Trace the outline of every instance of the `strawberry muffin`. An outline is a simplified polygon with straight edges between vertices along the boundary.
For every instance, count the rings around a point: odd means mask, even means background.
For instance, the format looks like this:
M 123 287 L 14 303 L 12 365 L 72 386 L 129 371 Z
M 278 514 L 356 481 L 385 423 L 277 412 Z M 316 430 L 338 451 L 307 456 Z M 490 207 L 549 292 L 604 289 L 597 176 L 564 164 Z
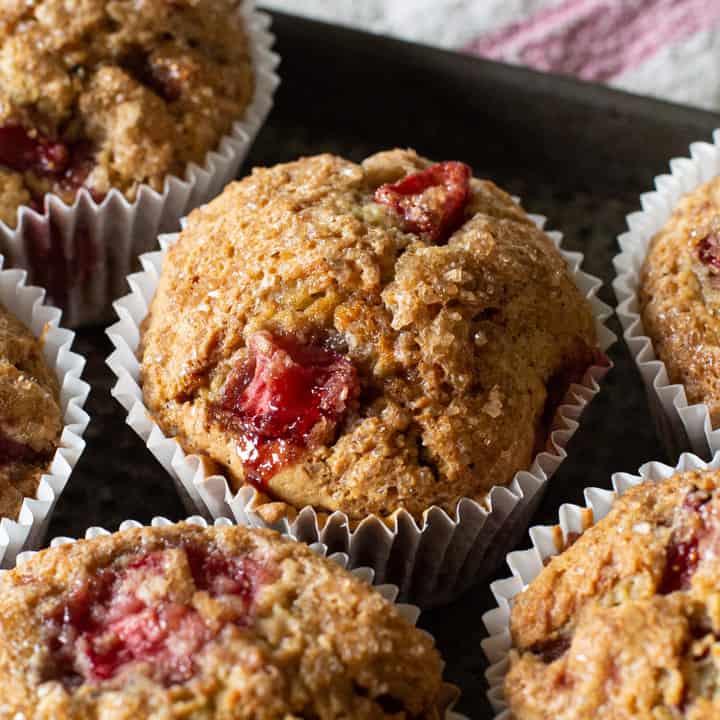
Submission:
M 21 322 L 0 305 L 0 516 L 16 519 L 24 497 L 34 498 L 42 475 L 47 471 L 60 441 L 63 423 L 60 405 L 58 379 L 45 362 L 41 344 Z
M 494 485 L 509 483 L 516 472 L 529 467 L 537 450 L 544 448 L 555 407 L 570 382 L 581 378 L 596 354 L 593 315 L 554 244 L 510 197 L 490 182 L 473 178 L 469 166 L 455 161 L 432 163 L 408 149 L 377 153 L 358 164 L 329 154 L 258 170 L 194 213 L 165 258 L 159 285 L 144 325 L 139 353 L 144 401 L 159 426 L 190 452 L 212 458 L 236 490 L 249 482 L 270 502 L 257 508 L 261 514 L 289 513 L 308 505 L 322 511 L 343 511 L 356 521 L 373 513 L 386 519 L 401 508 L 418 518 L 434 504 L 452 513 L 461 497 L 483 500 Z
M 167 174 L 182 174 L 188 162 L 200 163 L 230 129 L 233 121 L 242 118 L 253 93 L 253 76 L 245 31 L 238 12 L 239 0 L 90 0 L 70 4 L 64 0 L 38 0 L 34 2 L 5 2 L 0 17 L 0 220 L 14 227 L 20 205 L 41 207 L 44 193 L 55 193 L 69 204 L 80 187 L 87 187 L 98 202 L 113 187 L 132 201 L 142 183 L 161 191 Z
M 720 472 L 682 472 L 664 481 L 645 483 L 625 492 L 605 518 L 588 529 L 563 553 L 555 557 L 514 601 L 511 618 L 513 647 L 504 693 L 515 720 L 576 720 L 598 717 L 620 719 L 650 720 L 684 718 L 699 720 L 720 717 L 720 685 L 718 678 L 720 651 Z
M 645 331 L 652 341 L 657 356 L 667 367 L 670 382 L 684 385 L 688 403 L 703 403 L 708 406 L 713 427 L 720 426 L 720 340 L 718 320 L 720 309 L 720 176 L 703 185 L 684 197 L 663 229 L 652 239 L 641 273 L 639 297 Z
M 411 625 L 395 606 L 362 581 L 301 545 L 270 531 L 233 527 L 204 528 L 184 524 L 129 530 L 44 550 L 0 579 L 0 710 L 2 717 L 133 720 L 140 718 L 207 720 L 299 718 L 442 719 L 453 690 L 441 680 L 442 663 L 430 636 Z

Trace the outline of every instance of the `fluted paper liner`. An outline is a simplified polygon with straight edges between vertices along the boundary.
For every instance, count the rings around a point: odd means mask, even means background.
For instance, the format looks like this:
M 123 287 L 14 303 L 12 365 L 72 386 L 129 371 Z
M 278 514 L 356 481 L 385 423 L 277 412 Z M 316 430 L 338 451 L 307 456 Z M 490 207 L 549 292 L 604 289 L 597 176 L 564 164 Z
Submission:
M 675 459 L 683 450 L 690 450 L 703 457 L 709 457 L 720 448 L 720 428 L 714 430 L 711 425 L 709 410 L 705 404 L 689 404 L 683 384 L 671 384 L 665 364 L 657 357 L 651 339 L 646 335 L 641 316 L 638 296 L 641 270 L 651 239 L 666 224 L 682 196 L 720 174 L 720 129 L 713 133 L 713 143 L 699 142 L 690 145 L 690 158 L 675 158 L 670 161 L 670 174 L 659 175 L 654 181 L 655 190 L 640 196 L 642 209 L 627 216 L 628 231 L 619 236 L 620 253 L 613 260 L 617 275 L 613 283 L 618 302 L 617 313 L 624 330 L 624 337 L 645 384 L 649 405 L 657 430 L 670 457 Z
M 572 384 L 554 418 L 547 450 L 538 454 L 529 470 L 518 472 L 508 486 L 494 486 L 485 503 L 466 498 L 460 500 L 452 517 L 436 505 L 425 511 L 421 525 L 405 510 L 395 512 L 387 522 L 372 514 L 359 522 L 351 522 L 343 512 L 320 516 L 312 507 L 306 507 L 273 523 L 265 522 L 256 511 L 264 501 L 256 489 L 247 484 L 234 494 L 223 476 L 212 474 L 202 456 L 186 454 L 175 438 L 167 438 L 145 407 L 139 382 L 140 368 L 136 354 L 140 338 L 140 325 L 146 315 L 157 286 L 164 255 L 178 234 L 160 236 L 161 250 L 140 256 L 144 271 L 128 276 L 131 293 L 114 303 L 120 320 L 106 331 L 116 349 L 106 361 L 118 378 L 112 393 L 128 412 L 127 421 L 174 480 L 177 488 L 188 509 L 208 517 L 233 516 L 240 522 L 287 532 L 308 543 L 322 542 L 333 551 L 349 553 L 351 566 L 366 565 L 373 568 L 380 582 L 391 582 L 400 588 L 400 597 L 425 607 L 449 602 L 498 563 L 507 548 L 515 543 L 524 531 L 548 481 L 566 456 L 565 448 L 578 426 L 581 412 L 599 390 L 599 383 L 611 365 L 589 367 L 580 384 Z M 612 311 L 595 296 L 602 282 L 580 270 L 582 254 L 561 251 L 576 284 L 591 305 L 595 318 L 599 345 L 604 352 L 616 338 L 603 324 Z M 560 248 L 561 233 L 551 232 L 547 233 Z M 539 228 L 544 227 L 545 217 L 531 216 Z
M 677 473 L 695 470 L 720 470 L 720 453 L 715 454 L 711 462 L 707 463 L 691 453 L 685 453 L 680 456 L 677 466 L 673 467 L 654 461 L 641 466 L 637 475 L 621 472 L 612 475 L 612 491 L 591 487 L 584 490 L 585 507 L 572 504 L 563 504 L 559 510 L 559 523 L 553 526 L 534 526 L 529 531 L 532 549 L 507 553 L 506 560 L 512 576 L 492 583 L 490 587 L 498 606 L 484 614 L 482 619 L 489 636 L 482 643 L 483 650 L 490 664 L 485 676 L 489 685 L 487 696 L 496 713 L 496 720 L 512 720 L 504 698 L 503 685 L 509 666 L 509 653 L 512 647 L 510 628 L 510 614 L 514 598 L 534 580 L 544 567 L 548 559 L 560 553 L 567 542 L 569 533 L 581 534 L 589 527 L 604 518 L 610 511 L 615 500 L 629 489 L 642 483 L 664 480 Z
M 176 230 L 181 217 L 218 194 L 236 175 L 273 104 L 273 94 L 280 80 L 275 71 L 280 58 L 271 51 L 274 41 L 268 16 L 255 10 L 253 0 L 245 0 L 242 7 L 254 71 L 255 88 L 253 98 L 241 120 L 235 122 L 230 133 L 222 138 L 218 146 L 207 154 L 202 167 L 192 163 L 187 166 L 184 178 L 168 174 L 161 193 L 146 184 L 141 186 L 134 201 L 129 202 L 121 191 L 112 188 L 99 205 L 87 189 L 81 189 L 70 206 L 53 193 L 45 196 L 43 213 L 24 205 L 20 209 L 15 230 L 0 221 L 0 252 L 5 254 L 7 266 L 28 269 L 32 283 L 48 279 L 47 288 L 53 302 L 63 308 L 66 326 L 75 327 L 105 321 L 112 316 L 111 303 L 125 291 L 125 277 L 136 268 L 137 255 L 154 247 L 158 233 Z
M 398 586 L 379 583 L 373 569 L 368 567 L 358 567 L 351 569 L 348 555 L 343 553 L 330 553 L 327 547 L 321 543 L 315 543 L 309 546 L 313 552 L 334 562 L 341 567 L 348 570 L 356 577 L 373 586 L 375 590 L 387 600 L 395 604 L 398 610 L 406 620 L 415 626 L 420 614 L 420 609 L 414 605 L 398 602 Z M 174 522 L 164 517 L 155 516 L 147 526 L 133 520 L 125 520 L 119 525 L 118 532 L 143 527 L 163 527 L 174 525 Z M 453 698 L 451 704 L 445 715 L 445 720 L 468 720 L 463 716 L 453 711 L 452 707 L 459 696 L 459 692 L 455 686 L 445 683 L 447 694 Z M 84 539 L 91 539 L 101 536 L 112 535 L 111 531 L 101 527 L 93 526 L 86 530 Z M 189 516 L 182 521 L 202 527 L 211 525 L 202 516 Z M 68 537 L 56 537 L 48 545 L 52 547 L 74 543 L 76 539 Z M 18 567 L 35 555 L 37 551 L 26 551 L 18 555 L 16 561 Z M 235 524 L 229 518 L 217 518 L 212 524 L 216 526 L 231 526 Z M 285 537 L 298 541 L 292 534 L 286 534 Z M 431 637 L 427 631 L 420 631 Z
M 45 361 L 55 372 L 60 386 L 60 405 L 63 416 L 63 430 L 59 444 L 47 473 L 42 475 L 35 498 L 24 498 L 17 520 L 5 517 L 0 520 L 0 567 L 6 567 L 13 564 L 18 553 L 24 550 L 37 548 L 43 541 L 52 512 L 85 446 L 82 436 L 90 419 L 82 408 L 91 387 L 80 378 L 86 360 L 71 350 L 75 334 L 59 327 L 61 311 L 44 303 L 45 291 L 38 287 L 25 285 L 26 272 L 19 270 L 2 270 L 4 260 L 0 254 L 0 303 L 31 330 L 41 341 Z

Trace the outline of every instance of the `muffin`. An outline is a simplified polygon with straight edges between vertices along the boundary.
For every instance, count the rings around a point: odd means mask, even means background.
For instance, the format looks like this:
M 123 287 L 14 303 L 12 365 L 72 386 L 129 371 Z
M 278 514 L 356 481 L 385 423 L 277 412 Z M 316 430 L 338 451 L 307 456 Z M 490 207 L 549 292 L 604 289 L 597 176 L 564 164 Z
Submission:
M 47 472 L 60 442 L 63 424 L 58 381 L 54 372 L 45 362 L 41 342 L 34 337 L 29 329 L 0 305 L 0 517 L 17 518 L 24 498 L 34 498 L 42 475 Z
M 514 601 L 510 620 L 513 648 L 504 687 L 506 699 L 515 720 L 602 718 L 711 718 L 720 715 L 717 664 L 720 653 L 720 562 L 717 551 L 720 523 L 720 471 L 687 471 L 657 482 L 645 482 L 626 491 L 614 504 L 608 515 L 584 532 L 571 546 L 555 557 Z
M 430 636 L 412 626 L 395 606 L 362 581 L 301 545 L 270 531 L 231 526 L 207 528 L 184 524 L 134 529 L 43 550 L 0 579 L 0 682 L 4 715 L 55 718 L 185 718 L 189 720 L 235 718 L 443 718 L 449 688 L 441 680 L 442 663 Z
M 670 381 L 684 385 L 689 404 L 703 403 L 708 406 L 713 427 L 720 425 L 720 339 L 718 335 L 717 313 L 720 308 L 720 177 L 716 177 L 685 196 L 679 203 L 667 223 L 652 239 L 641 271 L 639 298 L 645 331 L 652 341 L 656 354 L 666 365 Z
M 545 446 L 553 413 L 570 382 L 581 378 L 595 356 L 596 337 L 591 309 L 575 285 L 556 246 L 508 195 L 489 182 L 472 178 L 469 166 L 453 161 L 434 164 L 407 149 L 374 154 L 359 165 L 327 154 L 265 169 L 229 186 L 219 198 L 193 213 L 164 260 L 159 284 L 143 326 L 139 354 L 144 403 L 166 435 L 176 437 L 186 451 L 205 455 L 220 467 L 235 490 L 248 483 L 269 499 L 257 512 L 284 513 L 310 505 L 321 511 L 340 510 L 356 521 L 372 513 L 385 519 L 401 508 L 418 518 L 433 504 L 452 513 L 461 497 L 483 500 L 493 486 L 507 484 Z
M 237 11 L 239 0 L 85 0 L 79 5 L 60 0 L 39 0 L 31 3 L 7 2 L 0 15 L 0 220 L 15 226 L 20 205 L 41 208 L 44 193 L 53 193 L 70 204 L 79 188 L 86 187 L 98 202 L 114 187 L 132 201 L 143 183 L 161 191 L 165 177 L 182 173 L 189 162 L 200 163 L 243 114 L 253 95 L 253 77 L 245 29 Z

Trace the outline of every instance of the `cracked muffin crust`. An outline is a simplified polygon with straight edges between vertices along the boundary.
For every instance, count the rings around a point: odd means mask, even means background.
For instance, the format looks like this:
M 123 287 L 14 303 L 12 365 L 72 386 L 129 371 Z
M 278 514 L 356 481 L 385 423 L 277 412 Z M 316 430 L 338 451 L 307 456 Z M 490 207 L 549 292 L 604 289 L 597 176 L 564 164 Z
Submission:
M 720 715 L 720 583 L 720 473 L 716 471 L 679 473 L 666 480 L 641 484 L 617 499 L 608 515 L 583 533 L 568 549 L 554 558 L 515 600 L 510 620 L 514 648 L 505 682 L 505 695 L 516 720 L 570 720 L 595 717 L 612 718 L 705 720 Z
M 2 716 L 72 720 L 180 719 L 189 720 L 274 720 L 278 718 L 380 718 L 441 720 L 451 687 L 442 683 L 442 662 L 429 635 L 413 627 L 388 600 L 336 564 L 313 554 L 307 547 L 272 532 L 235 526 L 207 528 L 182 523 L 170 526 L 129 530 L 44 550 L 0 579 L 0 679 Z
M 79 187 L 87 187 L 98 202 L 112 187 L 122 191 L 132 202 L 141 183 L 161 191 L 167 174 L 181 175 L 189 162 L 200 163 L 230 129 L 233 121 L 241 119 L 254 91 L 247 38 L 236 0 L 83 0 L 79 4 L 59 0 L 40 0 L 31 3 L 7 0 L 0 11 L 0 219 L 13 227 L 20 204 L 41 207 L 44 194 L 51 191 L 71 203 Z
M 689 404 L 704 403 L 708 406 L 713 427 L 720 425 L 720 336 L 718 320 L 720 309 L 720 178 L 715 178 L 683 197 L 665 227 L 652 239 L 641 273 L 639 297 L 645 331 L 652 340 L 657 357 L 666 365 L 670 381 L 684 385 Z
M 47 472 L 60 440 L 62 429 L 62 414 L 59 402 L 59 384 L 54 372 L 45 362 L 41 344 L 24 325 L 0 305 L 0 517 L 17 518 L 24 497 L 34 498 L 42 475 Z
M 592 361 L 596 342 L 592 312 L 573 282 L 555 245 L 508 195 L 489 182 L 472 178 L 470 168 L 459 162 L 432 163 L 410 151 L 396 150 L 373 155 L 359 165 L 328 154 L 254 171 L 250 177 L 229 186 L 220 197 L 190 215 L 187 226 L 165 257 L 159 285 L 143 327 L 140 351 L 144 402 L 166 434 L 176 436 L 187 451 L 204 453 L 221 466 L 235 489 L 248 482 L 282 504 L 267 503 L 257 510 L 271 515 L 310 505 L 321 511 L 341 510 L 357 521 L 372 513 L 387 518 L 402 507 L 418 519 L 433 504 L 452 512 L 462 496 L 483 500 L 493 485 L 509 483 L 516 471 L 529 467 L 535 452 L 546 444 L 549 418 L 570 380 L 578 380 Z

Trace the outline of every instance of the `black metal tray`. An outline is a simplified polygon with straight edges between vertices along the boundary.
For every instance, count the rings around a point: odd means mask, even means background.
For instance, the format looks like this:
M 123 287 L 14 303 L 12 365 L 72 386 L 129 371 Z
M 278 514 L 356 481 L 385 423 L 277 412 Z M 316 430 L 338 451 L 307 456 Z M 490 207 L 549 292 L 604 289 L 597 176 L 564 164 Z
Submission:
M 649 189 L 653 176 L 666 170 L 669 158 L 686 153 L 689 142 L 708 138 L 720 121 L 718 115 L 623 94 L 594 86 L 280 14 L 273 14 L 283 80 L 275 107 L 245 167 L 294 159 L 298 155 L 329 151 L 359 159 L 382 148 L 408 145 L 435 159 L 461 159 L 473 164 L 476 175 L 486 176 L 522 198 L 526 209 L 549 216 L 549 227 L 564 230 L 566 248 L 585 252 L 585 269 L 606 281 L 601 298 L 614 304 L 610 284 L 616 235 L 623 230 L 625 214 L 637 208 L 639 193 Z M 87 408 L 93 418 L 86 435 L 88 446 L 54 515 L 48 536 L 81 534 L 91 524 L 114 528 L 126 517 L 146 521 L 159 514 L 178 520 L 185 514 L 168 477 L 124 422 L 124 412 L 109 394 L 113 380 L 103 361 L 112 349 L 101 329 L 80 331 L 76 348 L 89 358 L 85 376 L 93 387 Z M 570 456 L 555 476 L 532 524 L 554 522 L 561 502 L 582 502 L 582 489 L 589 485 L 608 487 L 612 471 L 633 471 L 647 459 L 663 459 L 663 452 L 654 434 L 639 377 L 625 347 L 620 342 L 610 351 L 616 366 L 586 414 L 569 448 Z M 424 613 L 420 623 L 433 633 L 448 663 L 447 678 L 460 685 L 464 693 L 458 709 L 473 718 L 493 717 L 485 698 L 482 613 L 494 605 L 484 582 L 451 606 Z M 495 570 L 495 578 L 507 575 L 504 567 Z

